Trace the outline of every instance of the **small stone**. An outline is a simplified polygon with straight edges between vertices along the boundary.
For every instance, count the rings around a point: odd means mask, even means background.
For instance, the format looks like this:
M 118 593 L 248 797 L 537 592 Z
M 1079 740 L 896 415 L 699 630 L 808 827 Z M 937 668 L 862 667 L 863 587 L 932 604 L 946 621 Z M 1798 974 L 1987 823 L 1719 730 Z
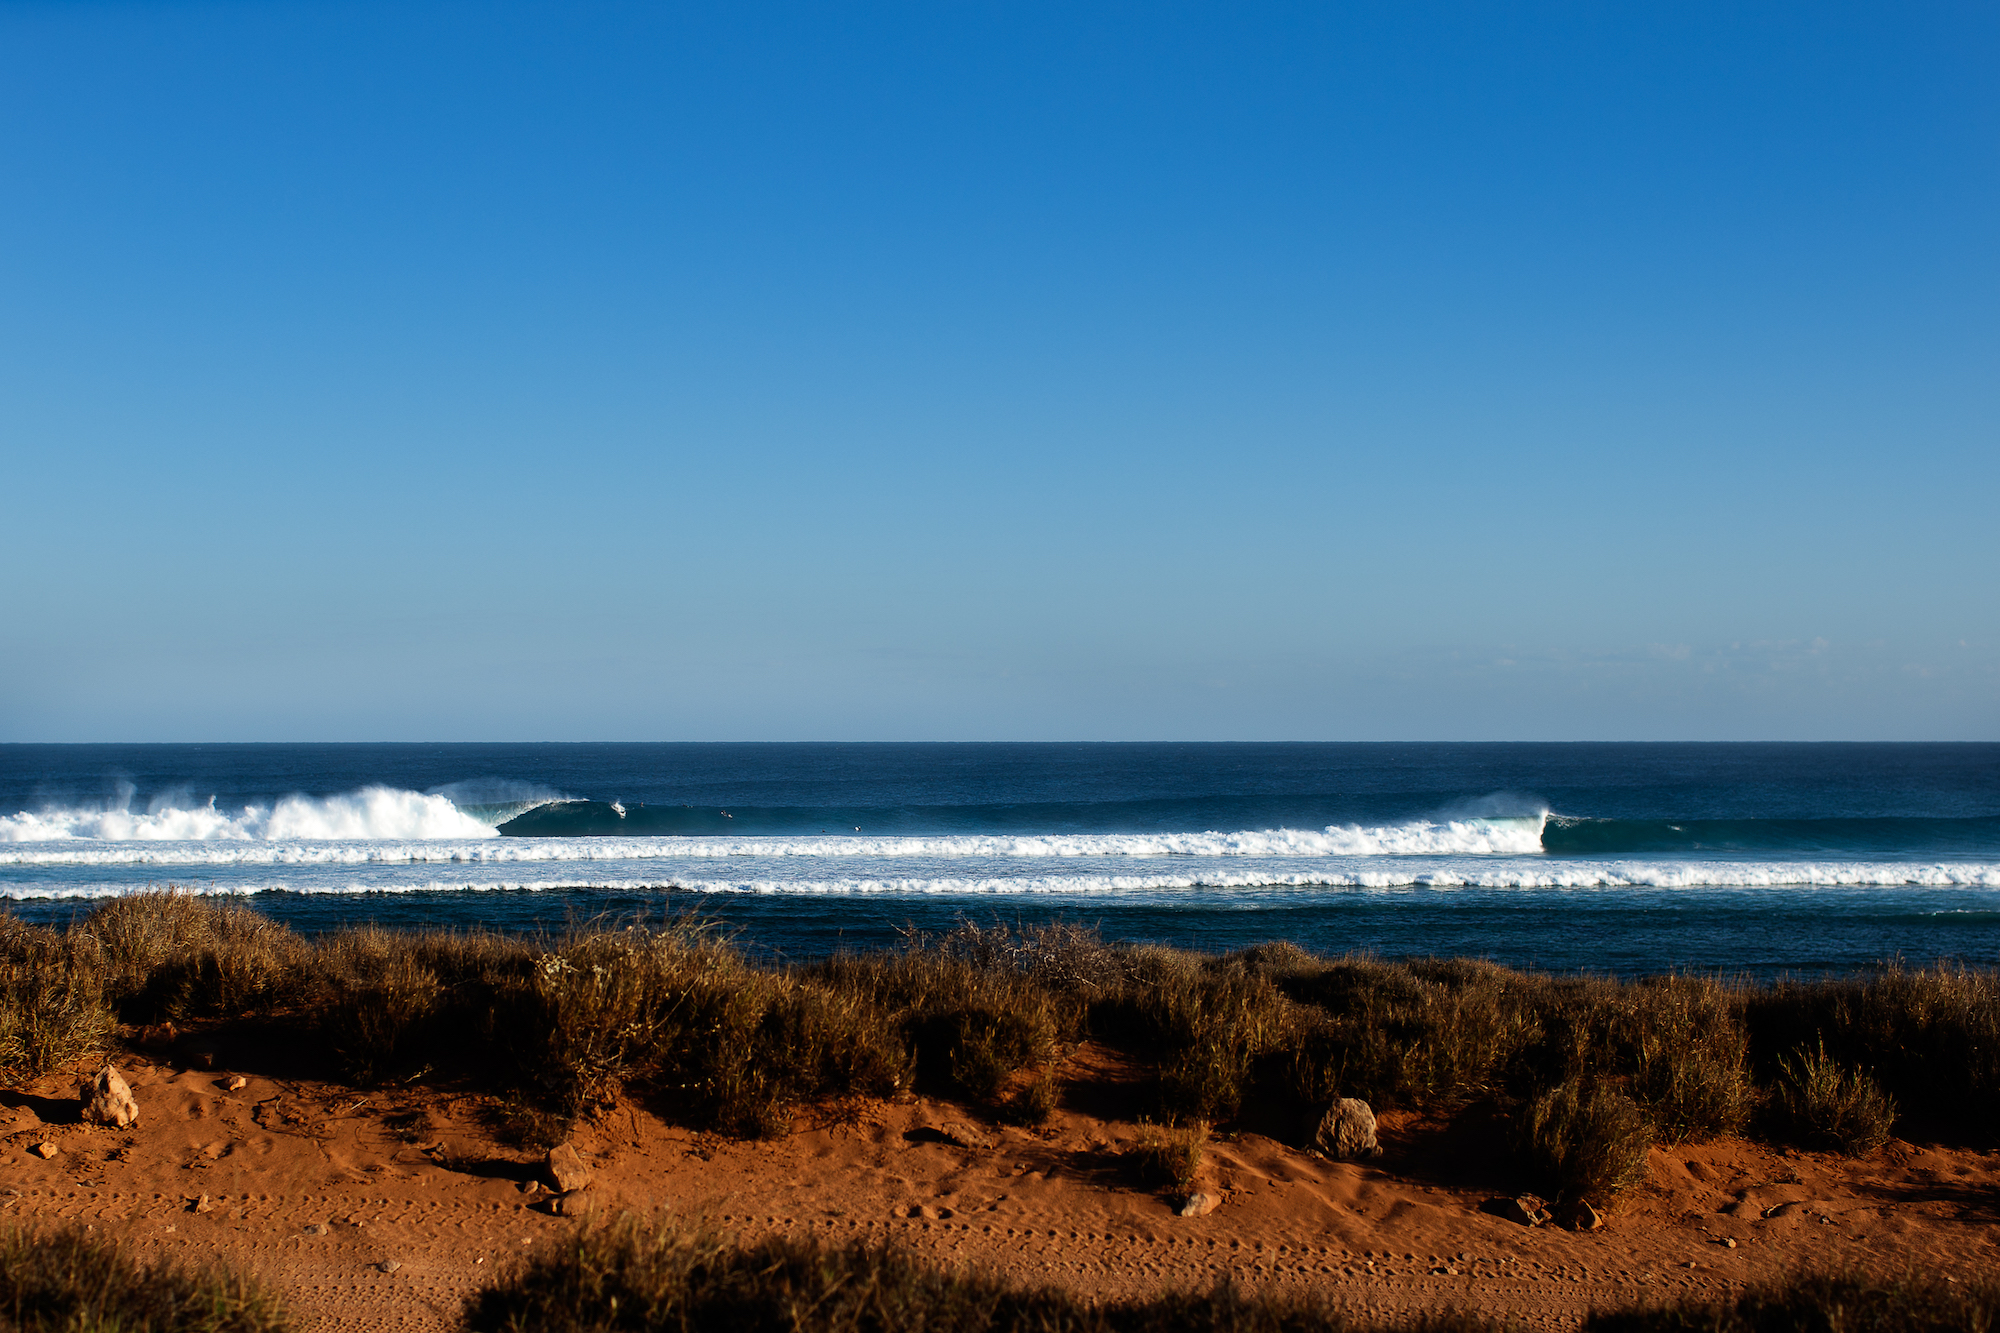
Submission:
M 962 1148 L 976 1150 L 991 1150 L 995 1145 L 994 1140 L 988 1135 L 974 1127 L 963 1122 L 949 1122 L 938 1127 L 938 1134 L 947 1142 Z
M 139 1118 L 139 1107 L 128 1085 L 115 1068 L 107 1064 L 93 1079 L 85 1080 L 79 1087 L 79 1098 L 83 1103 L 82 1118 L 89 1123 L 124 1129 L 136 1124 Z
M 1732 1238 L 1724 1238 L 1720 1242 L 1723 1247 L 1731 1249 L 1737 1248 L 1737 1242 Z
M 1314 1138 L 1314 1147 L 1328 1158 L 1339 1160 L 1378 1156 L 1381 1151 L 1377 1138 L 1377 1123 L 1371 1108 L 1365 1101 L 1351 1098 L 1336 1099 L 1318 1126 Z
M 248 1082 L 247 1078 L 240 1076 L 232 1076 L 227 1082 L 226 1087 L 228 1091 L 239 1091 L 246 1087 Z
M 938 1216 L 935 1209 L 926 1205 L 917 1204 L 909 1206 L 905 1212 L 905 1216 L 912 1219 L 933 1220 Z
M 1543 1200 L 1533 1195 L 1526 1194 L 1517 1196 L 1489 1201 L 1484 1210 L 1528 1228 L 1538 1226 L 1550 1220 L 1550 1215 Z
M 1177 1212 L 1180 1217 L 1200 1217 L 1214 1211 L 1220 1201 L 1217 1195 L 1207 1192 L 1194 1192 L 1188 1196 Z
M 519 1183 L 517 1188 L 520 1193 L 533 1195 L 540 1192 L 544 1188 L 542 1182 L 537 1179 L 529 1179 Z
M 28 1150 L 35 1155 L 44 1160 L 50 1159 L 57 1155 L 59 1150 L 54 1143 L 44 1141 L 34 1145 Z
M 189 1201 L 187 1211 L 199 1214 L 205 1214 L 213 1211 L 215 1206 L 209 1197 L 205 1193 Z
M 330 1234 L 332 1228 L 324 1223 L 314 1223 L 306 1226 L 303 1230 L 305 1235 L 320 1236 Z
M 580 1217 L 595 1209 L 596 1200 L 587 1187 L 560 1193 L 550 1200 L 549 1210 L 553 1215 L 565 1217 Z
M 572 1144 L 564 1143 L 550 1150 L 546 1159 L 548 1178 L 558 1192 L 565 1194 L 587 1188 L 593 1176 Z
M 401 1266 L 400 1261 L 388 1260 L 379 1263 L 375 1265 L 381 1273 L 389 1274 L 398 1271 Z

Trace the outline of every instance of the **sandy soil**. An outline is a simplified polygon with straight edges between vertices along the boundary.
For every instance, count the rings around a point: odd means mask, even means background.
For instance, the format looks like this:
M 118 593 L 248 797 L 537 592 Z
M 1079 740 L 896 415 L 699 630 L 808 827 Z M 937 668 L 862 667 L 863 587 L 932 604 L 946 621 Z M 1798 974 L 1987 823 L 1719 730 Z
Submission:
M 671 1208 L 752 1237 L 768 1233 L 896 1242 L 933 1259 L 1112 1297 L 1230 1278 L 1257 1288 L 1315 1289 L 1359 1310 L 1393 1313 L 1466 1305 L 1534 1326 L 1573 1326 L 1589 1308 L 1725 1293 L 1811 1261 L 1966 1278 L 2000 1269 L 2000 1154 L 1897 1143 L 1868 1161 L 1781 1151 L 1737 1141 L 1653 1150 L 1649 1182 L 1623 1197 L 1598 1233 L 1526 1228 L 1480 1210 L 1513 1183 L 1481 1130 L 1383 1117 L 1384 1156 L 1367 1163 L 1328 1163 L 1247 1131 L 1213 1145 L 1206 1180 L 1223 1201 L 1210 1215 L 1189 1219 L 1124 1175 L 1117 1150 L 1136 1135 L 1137 1074 L 1103 1049 L 1085 1046 L 1070 1063 L 1065 1110 L 1036 1131 L 985 1124 L 959 1107 L 922 1098 L 818 1107 L 782 1142 L 739 1143 L 668 1126 L 641 1105 L 618 1105 L 578 1129 L 574 1142 L 596 1174 L 589 1196 L 603 1210 Z M 300 1325 L 309 1330 L 445 1329 L 467 1294 L 519 1253 L 568 1227 L 533 1183 L 540 1157 L 498 1137 L 490 1098 L 422 1087 L 368 1094 L 243 1070 L 247 1085 L 230 1091 L 231 1069 L 132 1053 L 116 1059 L 144 1110 L 139 1126 L 124 1132 L 80 1125 L 71 1077 L 0 1095 L 0 1214 L 9 1224 L 78 1221 L 130 1239 L 144 1254 L 223 1260 L 259 1272 L 284 1292 Z M 937 1131 L 960 1121 L 991 1145 L 959 1147 Z M 46 1161 L 29 1150 L 44 1141 L 59 1150 Z

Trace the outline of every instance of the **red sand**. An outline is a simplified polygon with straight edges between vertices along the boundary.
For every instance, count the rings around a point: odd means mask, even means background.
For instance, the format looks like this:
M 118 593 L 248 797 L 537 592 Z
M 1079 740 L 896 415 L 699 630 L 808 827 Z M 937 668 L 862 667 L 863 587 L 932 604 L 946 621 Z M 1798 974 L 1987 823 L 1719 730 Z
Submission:
M 636 1104 L 619 1104 L 579 1128 L 574 1141 L 597 1175 L 589 1195 L 605 1210 L 670 1208 L 752 1237 L 768 1233 L 896 1242 L 925 1257 L 1111 1298 L 1232 1277 L 1248 1287 L 1319 1290 L 1356 1309 L 1391 1312 L 1464 1305 L 1532 1325 L 1573 1326 L 1590 1307 L 1716 1296 L 1807 1263 L 1964 1278 L 2000 1271 L 2000 1154 L 1896 1143 L 1867 1161 L 1781 1151 L 1739 1140 L 1653 1150 L 1649 1182 L 1621 1197 L 1600 1233 L 1519 1227 L 1478 1209 L 1510 1182 L 1477 1136 L 1384 1116 L 1385 1157 L 1366 1163 L 1327 1163 L 1250 1132 L 1212 1145 L 1206 1177 L 1223 1201 L 1208 1217 L 1181 1219 L 1163 1198 L 1132 1186 L 1115 1155 L 1135 1134 L 1133 1073 L 1108 1052 L 1086 1045 L 1069 1064 L 1066 1109 L 1036 1131 L 984 1125 L 962 1108 L 917 1097 L 894 1103 L 861 1100 L 807 1111 L 782 1142 L 736 1142 L 668 1126 Z M 372 1093 L 255 1076 L 230 1093 L 227 1070 L 187 1069 L 119 1056 L 144 1114 L 132 1132 L 75 1124 L 74 1076 L 0 1095 L 0 1212 L 11 1224 L 80 1221 L 131 1240 L 143 1254 L 227 1262 L 260 1273 L 282 1291 L 303 1329 L 446 1328 L 464 1297 L 522 1251 L 572 1225 L 545 1212 L 547 1196 L 522 1192 L 538 1156 L 502 1146 L 488 1126 L 490 1099 L 424 1088 Z M 995 1141 L 990 1149 L 956 1148 L 924 1130 L 953 1120 L 977 1125 Z M 44 1161 L 27 1150 L 47 1140 L 61 1151 Z

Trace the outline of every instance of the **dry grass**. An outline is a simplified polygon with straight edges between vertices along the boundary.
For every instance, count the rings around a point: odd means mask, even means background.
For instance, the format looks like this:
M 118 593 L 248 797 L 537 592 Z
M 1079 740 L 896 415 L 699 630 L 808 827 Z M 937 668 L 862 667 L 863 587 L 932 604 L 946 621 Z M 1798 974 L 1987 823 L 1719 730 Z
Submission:
M 1226 1287 L 1200 1294 L 1180 1293 L 1143 1301 L 1095 1304 L 1061 1289 L 1016 1287 L 986 1275 L 934 1269 L 902 1251 L 859 1244 L 842 1247 L 775 1239 L 741 1248 L 720 1233 L 662 1218 L 649 1223 L 626 1218 L 582 1229 L 558 1245 L 544 1250 L 468 1301 L 461 1322 L 467 1333 L 568 1333 L 667 1330 L 683 1333 L 1109 1333 L 1357 1333 L 1368 1326 L 1310 1297 L 1248 1296 Z M 1404 1325 L 1418 1333 L 1498 1333 L 1499 1324 L 1478 1316 L 1445 1314 Z
M 980 1273 L 936 1269 L 897 1249 L 773 1239 L 745 1247 L 714 1231 L 663 1217 L 648 1222 L 629 1217 L 584 1227 L 538 1253 L 468 1300 L 461 1322 L 467 1333 L 665 1333 L 1081 1333 L 1359 1333 L 1393 1327 L 1413 1333 L 1501 1333 L 1504 1323 L 1476 1313 L 1445 1311 L 1377 1324 L 1308 1296 L 1245 1293 L 1229 1286 L 1098 1305 L 1061 1289 L 1016 1287 Z M 1750 1290 L 1726 1304 L 1687 1303 L 1592 1312 L 1584 1333 L 1991 1333 L 2000 1314 L 2000 1288 L 1805 1274 Z
M 115 1023 L 94 970 L 74 965 L 70 941 L 57 932 L 30 926 L 0 915 L 0 1085 L 20 1083 L 71 1064 L 102 1049 Z
M 1136 1141 L 1122 1154 L 1141 1184 L 1149 1188 L 1168 1191 L 1183 1197 L 1193 1190 L 1204 1162 L 1209 1125 L 1197 1122 L 1179 1127 L 1167 1127 L 1151 1124 L 1142 1125 Z
M 279 1333 L 288 1326 L 275 1298 L 253 1281 L 225 1270 L 192 1270 L 168 1263 L 145 1265 L 115 1243 L 75 1227 L 47 1234 L 15 1230 L 0 1233 L 0 1331 L 7 1333 Z
M 2000 1324 L 2000 1286 L 1948 1284 L 1907 1279 L 1883 1282 L 1857 1275 L 1804 1274 L 1780 1283 L 1751 1288 L 1733 1301 L 1709 1305 L 1692 1302 L 1648 1308 L 1595 1312 L 1585 1320 L 1583 1333 L 1989 1333 Z
M 920 1086 L 1024 1123 L 1045 1121 L 1059 1102 L 1061 1061 L 1079 1040 L 1096 1038 L 1146 1062 L 1154 1072 L 1153 1113 L 1162 1123 L 1230 1122 L 1254 1106 L 1262 1127 L 1302 1142 L 1336 1096 L 1449 1116 L 1477 1104 L 1523 1125 L 1553 1092 L 1571 1086 L 1615 1090 L 1657 1141 L 1701 1140 L 1761 1123 L 1783 1134 L 1861 1146 L 1902 1116 L 1989 1142 L 2000 1122 L 2000 972 L 1949 966 L 1762 988 L 1713 978 L 1663 977 L 1635 982 L 1529 974 L 1470 960 L 1324 958 L 1280 942 L 1217 957 L 1151 946 L 1113 946 L 1078 926 L 975 926 L 908 939 L 902 949 L 780 970 L 756 966 L 700 920 L 585 923 L 557 936 L 355 930 L 305 940 L 241 904 L 166 891 L 108 902 L 64 931 L 0 921 L 0 1079 L 28 1079 L 80 1059 L 105 1042 L 113 1020 L 227 1022 L 253 1016 L 296 1029 L 339 1075 L 359 1085 L 432 1073 L 494 1089 L 538 1120 L 586 1115 L 630 1092 L 674 1119 L 743 1135 L 783 1134 L 801 1102 Z M 1548 1172 L 1551 1124 L 1581 1132 L 1600 1118 L 1564 1114 L 1519 1137 L 1527 1163 Z M 1824 1052 L 1809 1069 L 1797 1052 Z
M 1633 1100 L 1606 1084 L 1573 1078 L 1540 1095 L 1526 1107 L 1517 1124 L 1518 1147 L 1526 1165 L 1537 1175 L 1540 1185 L 1562 1203 L 1586 1200 L 1602 1205 L 1618 1192 L 1643 1179 L 1651 1136 L 1644 1114 Z
M 1779 1063 L 1783 1075 L 1774 1104 L 1780 1132 L 1808 1147 L 1832 1149 L 1856 1157 L 1870 1154 L 1887 1143 L 1896 1117 L 1895 1102 L 1863 1071 L 1844 1067 L 1827 1055 L 1823 1042 L 1815 1051 L 1801 1051 Z

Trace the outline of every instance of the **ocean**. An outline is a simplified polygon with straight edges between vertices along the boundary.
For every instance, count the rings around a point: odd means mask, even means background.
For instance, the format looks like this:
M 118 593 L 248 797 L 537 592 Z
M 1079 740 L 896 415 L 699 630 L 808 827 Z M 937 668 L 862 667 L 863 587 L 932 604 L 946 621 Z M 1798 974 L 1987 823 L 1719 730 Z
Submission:
M 1114 937 L 1218 950 L 1282 938 L 1319 952 L 1484 957 L 1515 966 L 1632 975 L 1680 969 L 1760 976 L 1866 969 L 1895 959 L 2000 964 L 2000 744 L 575 744 L 0 745 L 0 906 L 29 921 L 64 921 L 107 898 L 165 885 L 234 896 L 306 932 L 360 923 L 536 930 L 605 915 L 702 913 L 758 955 L 802 960 L 971 922 L 1076 920 Z

